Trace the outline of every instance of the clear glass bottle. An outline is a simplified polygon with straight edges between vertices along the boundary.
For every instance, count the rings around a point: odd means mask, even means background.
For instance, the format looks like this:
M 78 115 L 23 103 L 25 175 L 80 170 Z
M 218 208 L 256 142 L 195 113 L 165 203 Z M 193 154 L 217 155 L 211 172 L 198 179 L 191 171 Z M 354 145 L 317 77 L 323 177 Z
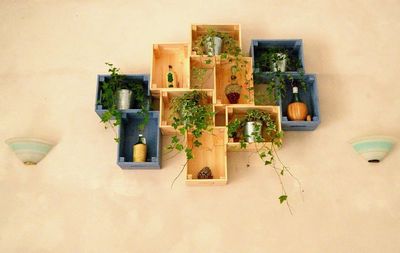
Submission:
M 176 75 L 171 65 L 168 65 L 169 69 L 167 73 L 166 78 L 167 88 L 177 88 L 176 85 Z

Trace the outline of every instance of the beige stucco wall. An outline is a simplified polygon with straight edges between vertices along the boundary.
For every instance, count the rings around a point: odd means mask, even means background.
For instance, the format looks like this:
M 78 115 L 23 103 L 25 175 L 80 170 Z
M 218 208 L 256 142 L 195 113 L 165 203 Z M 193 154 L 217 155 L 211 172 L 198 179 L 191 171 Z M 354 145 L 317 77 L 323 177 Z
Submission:
M 400 252 L 400 151 L 398 145 L 381 164 L 369 164 L 356 154 L 348 143 L 351 138 L 365 134 L 386 134 L 400 137 L 400 87 L 399 83 L 400 49 L 400 1 L 357 0 L 327 1 L 318 0 L 264 1 L 41 1 L 5 1 L 0 2 L 0 141 L 12 136 L 31 135 L 57 140 L 58 144 L 47 158 L 35 167 L 24 167 L 4 143 L 0 145 L 0 252 L 213 252 L 326 252 Z M 222 187 L 186 187 L 182 176 L 171 191 L 170 184 L 183 162 L 183 155 L 166 161 L 161 171 L 121 171 L 116 164 L 116 148 L 112 132 L 104 130 L 93 109 L 96 75 L 106 71 L 104 61 L 114 62 L 126 73 L 141 73 L 150 71 L 151 44 L 155 42 L 188 41 L 190 23 L 220 23 L 241 22 L 244 51 L 248 51 L 250 38 L 303 38 L 306 70 L 318 75 L 322 123 L 315 132 L 287 132 L 281 156 L 301 180 L 305 190 L 303 201 L 293 181 L 287 180 L 289 193 L 294 211 L 293 217 L 278 201 L 280 187 L 273 170 L 263 167 L 255 156 L 250 158 L 252 166 L 246 169 L 247 154 L 229 156 L 229 185 Z

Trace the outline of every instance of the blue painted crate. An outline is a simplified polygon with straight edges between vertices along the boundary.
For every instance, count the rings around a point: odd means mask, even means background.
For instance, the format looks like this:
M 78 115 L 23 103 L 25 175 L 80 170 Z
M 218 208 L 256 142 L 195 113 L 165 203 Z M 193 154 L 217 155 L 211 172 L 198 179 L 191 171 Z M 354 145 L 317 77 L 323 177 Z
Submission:
M 101 119 L 101 117 L 107 109 L 102 104 L 101 97 L 102 91 L 101 86 L 103 82 L 110 78 L 110 75 L 98 75 L 97 82 L 96 98 L 95 105 L 95 111 L 98 115 Z M 149 106 L 151 103 L 150 99 L 151 99 L 149 87 L 149 75 L 147 74 L 136 74 L 134 75 L 125 75 L 125 79 L 124 80 L 128 82 L 135 82 L 142 83 L 145 94 L 148 98 L 149 100 L 149 104 L 148 102 Z M 140 111 L 140 108 L 134 108 L 127 110 L 123 110 L 123 112 L 130 113 L 136 113 Z
M 271 48 L 278 48 L 276 47 L 287 49 L 293 53 L 291 58 L 295 58 L 294 60 L 299 62 L 304 72 L 305 71 L 304 62 L 303 47 L 303 43 L 301 39 L 291 40 L 271 40 L 253 39 L 251 42 L 250 51 L 250 55 L 252 58 L 252 65 L 255 73 L 262 72 L 268 72 L 268 70 L 264 71 L 259 69 L 256 65 L 257 60 L 266 49 Z M 294 69 L 287 69 L 287 73 L 295 73 L 299 71 Z
M 317 83 L 316 75 L 312 74 L 305 74 L 304 77 L 306 84 L 306 91 L 299 87 L 299 97 L 302 102 L 306 103 L 308 109 L 308 113 L 311 117 L 312 121 L 289 121 L 287 115 L 287 108 L 292 99 L 292 88 L 290 84 L 286 83 L 286 92 L 285 96 L 280 99 L 279 105 L 281 106 L 282 120 L 282 129 L 286 131 L 308 131 L 315 130 L 320 123 L 320 114 L 318 94 Z M 292 75 L 296 79 L 300 78 L 300 75 Z
M 147 149 L 147 162 L 133 162 L 133 145 L 137 143 L 139 133 L 138 126 L 144 118 L 136 113 L 122 113 L 122 121 L 119 130 L 118 159 L 117 164 L 123 169 L 161 169 L 161 152 L 160 148 L 161 144 L 161 136 L 159 128 L 159 111 L 151 111 L 149 121 L 144 130 L 143 134 L 146 139 Z

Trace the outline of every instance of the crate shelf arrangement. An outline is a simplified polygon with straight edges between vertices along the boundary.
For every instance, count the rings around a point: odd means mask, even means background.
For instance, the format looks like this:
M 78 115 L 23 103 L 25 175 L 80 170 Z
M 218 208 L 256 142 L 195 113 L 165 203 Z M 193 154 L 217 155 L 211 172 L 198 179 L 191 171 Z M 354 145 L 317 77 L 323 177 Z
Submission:
M 136 113 L 122 113 L 122 121 L 119 130 L 118 157 L 117 164 L 123 169 L 161 169 L 161 152 L 160 148 L 161 144 L 161 134 L 158 126 L 159 118 L 159 112 L 155 111 L 151 111 L 149 117 L 149 121 L 142 132 L 142 134 L 146 137 L 147 153 L 147 157 L 146 162 L 133 162 L 133 145 L 137 143 L 139 134 L 139 130 L 138 128 L 139 124 L 143 122 L 144 118 L 140 115 Z
M 306 92 L 300 89 L 300 99 L 305 102 L 313 121 L 289 121 L 287 115 L 287 107 L 291 100 L 292 96 L 290 84 L 286 84 L 286 94 L 282 98 L 272 101 L 266 97 L 266 87 L 271 81 L 271 69 L 265 68 L 261 69 L 257 64 L 259 57 L 271 48 L 284 48 L 297 64 L 295 69 L 291 65 L 284 74 L 299 78 L 304 67 L 303 45 L 301 40 L 252 40 L 250 47 L 250 57 L 245 57 L 246 63 L 245 72 L 236 72 L 237 82 L 242 88 L 238 104 L 230 104 L 225 93 L 226 86 L 232 83 L 231 79 L 233 63 L 221 55 L 212 56 L 198 55 L 194 49 L 196 40 L 212 29 L 218 32 L 229 33 L 242 49 L 241 34 L 241 26 L 237 24 L 191 24 L 189 43 L 160 43 L 152 45 L 152 58 L 151 75 L 126 75 L 127 80 L 140 81 L 151 99 L 152 108 L 160 111 L 150 111 L 150 120 L 142 132 L 147 142 L 147 161 L 142 163 L 133 163 L 133 146 L 138 140 L 140 122 L 143 120 L 138 108 L 134 108 L 122 111 L 122 120 L 119 130 L 119 137 L 117 163 L 122 169 L 161 169 L 161 135 L 171 135 L 180 134 L 172 126 L 172 119 L 171 100 L 194 90 L 206 91 L 207 101 L 212 107 L 214 114 L 211 132 L 204 131 L 199 141 L 203 144 L 199 147 L 194 147 L 194 138 L 190 132 L 181 138 L 188 147 L 192 147 L 193 159 L 188 160 L 185 172 L 185 181 L 187 185 L 225 185 L 228 181 L 227 152 L 234 151 L 255 151 L 260 146 L 274 145 L 264 135 L 265 143 L 254 143 L 248 144 L 246 150 L 240 149 L 240 143 L 228 137 L 227 125 L 231 120 L 244 117 L 248 110 L 255 109 L 269 113 L 278 127 L 278 131 L 285 130 L 314 130 L 320 122 L 320 117 L 316 76 L 311 74 L 303 75 L 307 88 Z M 101 85 L 110 77 L 106 75 L 99 75 L 97 83 L 96 104 L 96 112 L 100 117 L 106 109 L 101 103 Z M 176 87 L 168 87 L 167 75 L 171 65 L 176 79 Z M 205 167 L 209 168 L 213 177 L 208 179 L 198 179 L 199 172 Z
M 150 89 L 152 93 L 156 96 L 158 95 L 160 90 L 168 88 L 167 83 L 166 77 L 170 66 L 172 66 L 177 78 L 176 89 L 189 87 L 189 45 L 186 43 L 165 43 L 163 44 L 154 44 L 153 47 L 152 70 L 151 73 L 151 84 Z
M 110 75 L 98 75 L 97 80 L 96 102 L 95 103 L 95 111 L 98 115 L 101 119 L 101 117 L 107 109 L 104 105 L 101 97 L 102 97 L 102 84 L 110 79 Z M 145 96 L 149 98 L 150 98 L 149 81 L 149 75 L 147 74 L 138 74 L 134 75 L 132 74 L 128 74 L 130 75 L 125 75 L 124 82 L 137 83 L 139 83 L 143 85 L 143 89 L 145 92 Z M 123 110 L 125 112 L 136 112 L 140 111 L 140 108 L 136 107 L 138 106 L 134 104 L 133 103 L 132 108 L 133 109 Z

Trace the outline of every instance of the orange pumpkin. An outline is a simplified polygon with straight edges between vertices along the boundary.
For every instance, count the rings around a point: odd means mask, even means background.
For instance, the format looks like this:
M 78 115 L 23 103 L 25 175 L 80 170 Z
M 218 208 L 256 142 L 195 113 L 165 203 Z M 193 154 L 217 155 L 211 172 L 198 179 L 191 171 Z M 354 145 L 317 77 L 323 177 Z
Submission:
M 295 103 L 291 103 L 288 105 L 288 109 L 287 112 L 289 120 L 294 121 L 303 121 L 306 119 L 308 112 L 306 104 L 301 102 L 293 102 Z

